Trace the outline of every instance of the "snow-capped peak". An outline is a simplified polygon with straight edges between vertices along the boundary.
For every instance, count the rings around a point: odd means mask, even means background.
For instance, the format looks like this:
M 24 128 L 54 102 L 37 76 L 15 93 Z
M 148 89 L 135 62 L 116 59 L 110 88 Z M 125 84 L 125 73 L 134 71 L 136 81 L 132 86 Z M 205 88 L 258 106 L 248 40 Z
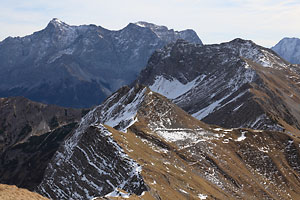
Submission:
M 141 27 L 147 27 L 151 29 L 153 31 L 158 30 L 158 29 L 167 31 L 169 29 L 165 26 L 162 26 L 151 23 L 146 22 L 142 21 L 138 21 L 140 22 L 136 22 L 135 24 Z
M 251 60 L 256 63 L 259 64 L 264 67 L 268 67 L 280 69 L 288 68 L 287 63 L 286 63 L 282 60 L 275 54 L 269 49 L 263 47 L 256 44 L 250 40 L 245 40 L 238 38 L 226 43 L 225 43 L 220 44 L 224 46 L 224 47 L 229 49 L 241 57 L 244 58 Z
M 172 29 L 168 29 L 168 27 L 142 21 L 138 21 L 140 22 L 136 22 L 135 25 L 145 28 L 149 28 L 152 31 L 161 39 L 168 41 L 168 43 L 176 41 L 178 39 L 183 39 L 190 42 L 198 44 L 203 44 L 201 40 L 198 37 L 195 31 L 189 29 L 181 31 L 175 31 Z
M 48 23 L 54 25 L 55 27 L 59 27 L 64 26 L 65 27 L 69 27 L 69 25 L 62 21 L 57 18 L 54 18 Z
M 53 23 L 58 23 L 60 24 L 65 23 L 63 22 L 57 18 L 54 18 L 50 21 Z

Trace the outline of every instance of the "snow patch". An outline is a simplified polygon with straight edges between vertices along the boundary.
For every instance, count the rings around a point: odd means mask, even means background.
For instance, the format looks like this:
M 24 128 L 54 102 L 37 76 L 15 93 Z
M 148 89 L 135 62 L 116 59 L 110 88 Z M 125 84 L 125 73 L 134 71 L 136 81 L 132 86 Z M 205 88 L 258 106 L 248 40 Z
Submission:
M 136 94 L 134 99 L 131 103 L 124 105 L 124 101 L 133 93 L 134 88 L 127 93 L 129 94 L 124 96 L 116 103 L 112 105 L 114 106 L 109 107 L 108 110 L 102 112 L 103 119 L 100 119 L 101 123 L 103 123 L 111 127 L 120 126 L 119 130 L 123 132 L 127 132 L 127 128 L 134 124 L 137 120 L 136 116 L 138 108 L 142 101 L 143 101 L 146 90 L 146 88 L 143 89 L 143 90 Z M 111 102 L 109 101 L 116 99 L 114 98 L 107 100 L 107 103 Z M 106 106 L 108 107 L 108 104 Z
M 207 199 L 208 196 L 203 194 L 198 194 L 198 198 L 201 198 L 199 199 L 203 200 Z
M 188 192 L 184 191 L 186 190 L 180 189 L 178 190 L 183 193 L 188 194 Z
M 130 196 L 130 194 L 126 193 L 123 192 L 118 190 L 119 189 L 116 189 L 110 193 L 104 196 L 107 197 L 114 197 L 129 198 Z
M 234 141 L 242 141 L 246 139 L 245 132 L 242 132 L 240 137 L 239 137 Z
M 181 83 L 181 82 L 174 78 L 173 78 L 170 80 L 169 80 L 162 76 L 158 76 L 156 77 L 154 82 L 149 88 L 153 91 L 159 93 L 164 96 L 165 96 L 170 99 L 174 99 L 182 95 L 190 90 L 196 86 L 198 82 L 199 82 L 204 79 L 206 75 L 201 75 L 203 76 L 198 77 L 192 81 L 185 84 Z
M 208 106 L 193 114 L 191 115 L 194 117 L 200 120 L 204 118 L 214 111 L 217 107 L 221 105 L 220 103 L 230 96 L 232 94 L 228 94 L 230 95 L 227 95 L 220 99 L 212 103 Z

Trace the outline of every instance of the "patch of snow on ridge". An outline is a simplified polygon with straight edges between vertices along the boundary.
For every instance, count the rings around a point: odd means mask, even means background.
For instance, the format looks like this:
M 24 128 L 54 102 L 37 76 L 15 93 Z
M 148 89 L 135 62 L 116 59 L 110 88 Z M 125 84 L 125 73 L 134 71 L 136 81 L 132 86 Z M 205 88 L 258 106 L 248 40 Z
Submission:
M 110 193 L 104 196 L 107 197 L 119 197 L 124 198 L 128 198 L 131 196 L 127 193 L 123 193 L 125 192 L 120 191 L 117 189 L 116 189 Z
M 237 75 L 232 78 L 224 85 L 224 89 L 223 90 L 219 90 L 218 93 L 214 94 L 210 97 L 211 99 L 210 103 L 205 107 L 193 113 L 192 116 L 200 120 L 204 119 L 206 117 L 210 114 L 222 108 L 228 104 L 236 100 L 245 94 L 248 91 L 244 91 L 239 94 L 231 99 L 235 92 L 239 90 L 243 85 L 247 83 L 251 83 L 254 79 L 255 75 L 256 74 L 254 70 L 250 68 L 245 69 L 243 68 L 239 68 L 237 72 Z M 213 97 L 227 88 L 230 89 L 224 96 L 219 99 L 214 99 Z M 225 100 L 230 99 L 232 100 L 227 101 Z
M 74 49 L 68 48 L 69 49 L 65 49 L 61 51 L 60 51 L 52 56 L 47 62 L 48 63 L 52 63 L 64 55 L 72 55 L 74 53 Z
M 227 95 L 220 99 L 212 103 L 208 106 L 197 112 L 191 115 L 194 117 L 200 120 L 204 118 L 214 111 L 216 108 L 220 106 L 222 101 L 223 101 L 231 95 L 232 94 L 228 95 Z
M 208 199 L 207 198 L 208 196 L 203 194 L 198 194 L 198 197 L 202 200 Z
M 195 143 L 206 141 L 213 139 L 219 138 L 225 136 L 222 134 L 216 134 L 212 132 L 210 132 L 200 128 L 196 129 L 189 129 L 181 128 L 173 129 L 161 128 L 157 128 L 159 129 L 154 130 L 157 134 L 165 140 L 169 142 L 176 142 L 189 140 L 190 142 Z
M 148 87 L 153 91 L 159 93 L 164 96 L 170 99 L 174 99 L 182 95 L 196 86 L 197 83 L 205 78 L 205 75 L 201 75 L 203 76 L 198 77 L 192 81 L 185 84 L 182 83 L 176 79 L 169 80 L 162 76 L 157 76 L 155 79 L 154 83 L 150 86 Z
M 131 126 L 133 123 L 137 121 L 136 116 L 138 108 L 141 103 L 144 99 L 145 91 L 146 93 L 146 88 L 145 88 L 137 94 L 132 102 L 126 105 L 122 104 L 129 95 L 134 92 L 132 88 L 128 93 L 128 94 L 123 97 L 116 103 L 101 115 L 107 117 L 104 119 L 100 119 L 101 123 L 103 123 L 107 125 L 112 127 L 119 126 L 121 131 L 126 132 L 127 128 Z M 117 112 L 119 114 L 115 114 L 116 112 L 120 107 L 120 105 L 122 105 L 122 109 Z
M 245 132 L 242 132 L 242 135 L 235 140 L 236 141 L 242 141 L 246 139 Z

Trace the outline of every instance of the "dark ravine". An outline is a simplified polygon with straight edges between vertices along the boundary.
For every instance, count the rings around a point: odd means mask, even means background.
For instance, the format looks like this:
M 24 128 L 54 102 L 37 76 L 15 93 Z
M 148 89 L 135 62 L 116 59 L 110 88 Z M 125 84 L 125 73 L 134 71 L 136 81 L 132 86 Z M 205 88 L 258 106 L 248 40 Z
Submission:
M 184 39 L 190 42 L 202 44 L 201 40 L 193 30 L 178 31 L 170 30 L 166 27 L 143 22 L 129 24 L 124 28 L 118 31 L 112 31 L 96 25 L 90 25 L 72 26 L 53 18 L 49 23 L 45 29 L 24 37 L 8 38 L 0 43 L 0 97 L 19 96 L 23 96 L 35 101 L 69 107 L 89 107 L 100 104 L 105 98 L 122 86 L 130 83 L 135 80 L 139 73 L 145 66 L 149 57 L 155 50 L 160 48 L 169 43 L 178 39 Z
M 66 136 L 76 129 L 78 123 L 87 110 L 65 108 L 33 102 L 22 97 L 13 97 L 9 98 L 0 98 L 0 135 L 1 139 L 0 164 L 0 183 L 11 184 L 32 190 L 42 181 L 45 170 L 52 157 L 57 150 L 59 146 L 64 140 Z

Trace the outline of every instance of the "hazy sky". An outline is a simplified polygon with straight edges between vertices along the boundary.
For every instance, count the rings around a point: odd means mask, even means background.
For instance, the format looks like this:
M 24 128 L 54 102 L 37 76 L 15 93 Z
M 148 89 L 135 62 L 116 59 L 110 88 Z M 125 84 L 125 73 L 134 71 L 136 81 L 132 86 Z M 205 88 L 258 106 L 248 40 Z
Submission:
M 9 36 L 22 36 L 30 34 L 35 31 L 43 29 L 52 18 L 57 18 L 71 25 L 90 24 L 94 24 L 99 25 L 105 28 L 117 30 L 123 28 L 130 22 L 145 21 L 154 23 L 160 25 L 165 25 L 176 30 L 181 30 L 189 28 L 194 29 L 205 44 L 226 42 L 238 37 L 252 40 L 258 44 L 268 47 L 275 45 L 278 41 L 284 37 L 300 37 L 300 0 L 201 0 L 109 0 L 25 0 L 12 0 L 6 1 L 2 0 L 0 10 L 0 41 Z

